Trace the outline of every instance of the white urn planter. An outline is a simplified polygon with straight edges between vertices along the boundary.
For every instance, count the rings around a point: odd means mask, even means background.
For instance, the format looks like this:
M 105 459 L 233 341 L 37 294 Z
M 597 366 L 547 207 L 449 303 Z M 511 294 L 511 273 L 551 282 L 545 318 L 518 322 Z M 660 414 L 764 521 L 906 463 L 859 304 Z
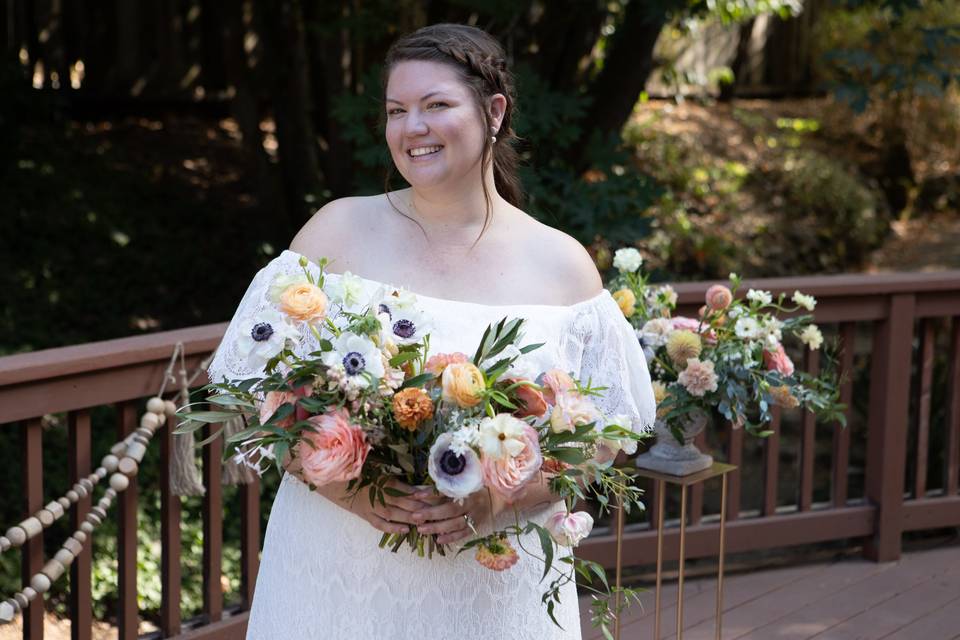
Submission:
M 698 411 L 692 413 L 678 425 L 683 435 L 683 443 L 679 442 L 665 422 L 659 419 L 655 423 L 656 443 L 646 452 L 637 457 L 636 463 L 637 467 L 676 476 L 686 476 L 708 468 L 713 464 L 713 458 L 709 455 L 702 453 L 693 442 L 697 435 L 703 431 L 709 418 L 706 413 Z

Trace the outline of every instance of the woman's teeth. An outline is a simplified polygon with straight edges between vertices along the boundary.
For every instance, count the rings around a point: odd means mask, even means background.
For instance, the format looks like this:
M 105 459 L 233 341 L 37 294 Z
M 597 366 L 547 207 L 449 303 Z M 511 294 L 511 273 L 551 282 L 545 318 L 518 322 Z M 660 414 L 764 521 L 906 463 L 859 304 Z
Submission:
M 442 146 L 432 146 L 428 147 L 420 147 L 408 150 L 409 155 L 413 157 L 417 157 L 434 153 L 442 149 Z

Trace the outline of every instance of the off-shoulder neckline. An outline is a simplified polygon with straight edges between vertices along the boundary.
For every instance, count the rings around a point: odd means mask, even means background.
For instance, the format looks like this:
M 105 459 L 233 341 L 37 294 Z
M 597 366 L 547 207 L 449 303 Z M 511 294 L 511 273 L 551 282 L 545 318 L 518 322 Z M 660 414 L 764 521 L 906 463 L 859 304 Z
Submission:
M 611 294 L 605 287 L 589 298 L 568 305 L 552 304 L 522 303 L 492 304 L 431 296 L 406 289 L 420 300 L 457 305 L 468 307 L 499 309 L 536 309 L 560 311 L 574 311 L 597 303 Z M 358 279 L 370 284 L 385 287 L 396 286 L 376 280 L 357 275 L 350 274 Z M 308 257 L 290 249 L 285 249 L 278 257 L 289 254 L 298 258 L 305 258 L 316 267 L 316 262 Z M 324 275 L 342 277 L 343 274 L 324 270 Z

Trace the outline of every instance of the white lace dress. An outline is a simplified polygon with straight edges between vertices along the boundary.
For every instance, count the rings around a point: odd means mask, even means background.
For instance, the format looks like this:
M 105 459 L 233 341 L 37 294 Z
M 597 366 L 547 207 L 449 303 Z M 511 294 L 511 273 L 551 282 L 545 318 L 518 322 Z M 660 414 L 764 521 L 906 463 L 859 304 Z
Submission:
M 364 521 L 314 492 L 288 473 L 283 480 L 270 514 L 247 635 L 248 639 L 467 640 L 486 638 L 520 640 L 569 640 L 581 638 L 577 590 L 569 584 L 555 613 L 563 628 L 553 625 L 540 601 L 542 565 L 520 551 L 520 561 L 506 572 L 494 572 L 476 563 L 471 552 L 430 559 L 416 557 L 405 548 L 394 554 L 377 547 L 381 534 Z M 486 326 L 505 317 L 525 317 L 525 344 L 545 342 L 545 346 L 528 355 L 540 370 L 559 367 L 608 390 L 598 405 L 607 414 L 629 414 L 637 431 L 653 423 L 655 406 L 644 356 L 633 331 L 609 293 L 604 290 L 592 298 L 570 306 L 521 304 L 485 305 L 417 295 L 420 307 L 434 318 L 430 349 L 432 353 L 461 351 L 472 354 Z M 299 255 L 287 250 L 256 274 L 209 369 L 211 381 L 252 376 L 235 343 L 247 320 L 272 303 L 267 300 L 267 287 L 277 273 L 300 273 Z M 526 515 L 542 522 L 562 504 Z M 372 295 L 383 284 L 364 279 L 364 293 Z M 303 334 L 301 344 L 305 354 L 312 349 L 312 337 Z M 527 549 L 539 550 L 537 539 L 529 539 Z M 328 273 L 328 284 L 340 277 Z

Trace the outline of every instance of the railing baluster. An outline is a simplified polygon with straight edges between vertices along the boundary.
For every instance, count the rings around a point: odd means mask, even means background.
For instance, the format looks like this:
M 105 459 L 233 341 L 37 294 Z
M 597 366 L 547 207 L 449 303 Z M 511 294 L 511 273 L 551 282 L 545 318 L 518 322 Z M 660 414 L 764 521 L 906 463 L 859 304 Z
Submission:
M 808 511 L 812 508 L 814 465 L 816 454 L 816 417 L 811 411 L 803 411 L 802 418 L 801 448 L 800 457 L 800 485 L 798 506 L 800 511 Z M 806 356 L 805 370 L 812 375 L 818 375 L 820 368 L 820 351 L 807 351 Z
M 892 561 L 900 558 L 903 527 L 903 496 L 904 486 L 911 362 L 916 300 L 912 293 L 891 295 L 888 318 L 876 323 L 871 374 L 865 485 L 866 496 L 878 509 L 874 536 L 867 541 L 864 550 L 867 557 L 877 561 Z
M 241 586 L 244 601 L 244 607 L 248 609 L 252 606 L 255 583 L 259 565 L 260 531 L 260 486 L 259 479 L 255 478 L 248 484 L 240 485 L 239 491 L 241 503 Z
M 742 471 L 742 466 L 744 430 L 741 428 L 735 429 L 728 423 L 730 429 L 729 446 L 727 453 L 729 463 L 739 467 L 728 474 L 727 509 L 727 521 L 739 519 L 740 507 L 741 481 Z
M 203 447 L 203 476 L 206 489 L 203 500 L 203 591 L 204 611 L 210 623 L 218 621 L 222 618 L 223 598 L 221 583 L 222 555 L 222 501 L 221 468 L 222 438 L 217 439 Z M 209 425 L 203 430 L 206 438 L 216 430 L 223 425 Z
M 960 477 L 960 316 L 953 316 L 951 323 L 950 371 L 949 394 L 949 403 L 946 466 L 946 495 L 955 495 L 958 491 L 958 477 Z
M 853 414 L 852 401 L 855 347 L 856 343 L 856 324 L 852 322 L 841 323 L 840 329 L 841 347 L 841 360 L 839 373 L 841 382 L 840 391 L 840 402 L 846 405 L 845 415 L 847 420 L 847 425 L 844 429 L 836 425 L 833 430 L 832 477 L 832 498 L 834 507 L 842 507 L 846 505 L 848 493 L 848 471 L 850 440 L 850 422 Z
M 138 635 L 137 576 L 137 510 L 138 490 L 136 477 L 131 477 L 128 488 L 117 497 L 118 514 L 118 640 L 135 640 Z M 117 405 L 118 421 L 117 435 L 122 438 L 137 428 L 137 406 L 132 401 Z
M 90 640 L 92 635 L 92 541 L 88 540 L 79 554 L 70 565 L 70 596 L 71 640 Z M 71 485 L 77 482 L 80 478 L 88 476 L 92 470 L 92 447 L 90 414 L 86 409 L 68 413 L 69 450 L 68 473 Z M 92 504 L 92 497 L 88 495 L 73 506 L 70 512 L 70 520 L 71 534 L 78 529 L 85 518 Z
M 771 412 L 772 420 L 769 429 L 774 432 L 764 440 L 764 493 L 762 511 L 763 516 L 770 516 L 776 514 L 778 485 L 781 410 L 779 406 L 774 406 Z
M 915 459 L 915 473 L 913 493 L 915 499 L 922 499 L 926 493 L 926 482 L 928 459 L 931 396 L 933 383 L 934 363 L 934 349 L 936 336 L 934 320 L 929 318 L 921 321 L 920 326 L 921 343 L 920 348 L 920 393 L 917 410 L 917 435 Z
M 43 473 L 42 424 L 40 418 L 27 420 L 23 427 L 23 477 L 26 517 L 30 517 L 43 507 Z M 24 586 L 28 586 L 32 576 L 43 568 L 44 561 L 43 552 L 43 534 L 28 540 L 22 548 L 21 567 Z M 42 640 L 44 633 L 44 600 L 45 594 L 39 593 L 30 604 L 23 618 L 23 639 L 28 640 Z
M 690 487 L 689 514 L 689 524 L 693 526 L 698 525 L 702 521 L 704 501 L 704 492 L 703 483 L 698 483 Z M 695 445 L 702 451 L 706 451 L 707 447 L 706 429 L 696 436 L 695 441 Z
M 181 513 L 180 497 L 172 494 L 170 482 L 170 470 L 173 451 L 173 432 L 177 424 L 177 419 L 168 417 L 166 423 L 158 433 L 160 445 L 161 544 L 161 578 L 162 590 L 160 620 L 161 631 L 164 637 L 171 637 L 179 634 L 181 630 L 181 579 L 180 556 L 181 537 L 180 533 Z
M 644 497 L 644 504 L 649 515 L 649 525 L 650 529 L 655 530 L 657 526 L 659 513 L 658 483 L 649 478 L 646 482 Z

